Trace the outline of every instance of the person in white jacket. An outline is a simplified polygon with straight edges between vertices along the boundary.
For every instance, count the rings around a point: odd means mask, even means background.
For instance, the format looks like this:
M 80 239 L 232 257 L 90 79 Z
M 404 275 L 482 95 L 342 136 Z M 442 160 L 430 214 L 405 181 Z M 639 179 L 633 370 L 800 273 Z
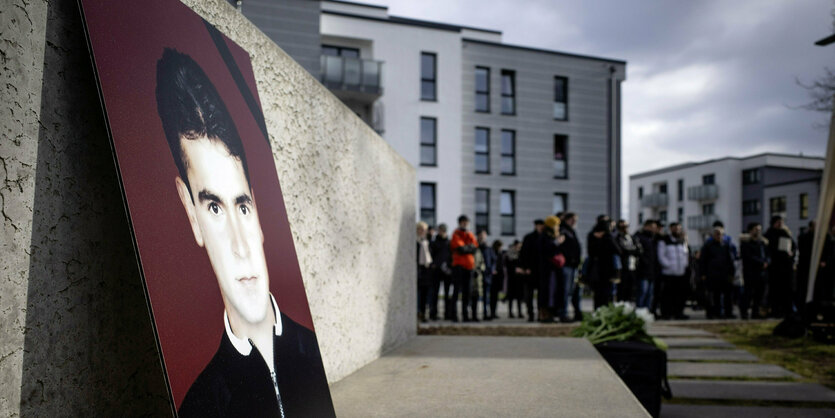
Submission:
M 660 295 L 661 319 L 689 319 L 683 312 L 688 290 L 689 282 L 687 275 L 689 264 L 689 249 L 682 232 L 682 227 L 680 223 L 674 222 L 669 225 L 669 233 L 657 242 L 657 257 L 661 268 Z

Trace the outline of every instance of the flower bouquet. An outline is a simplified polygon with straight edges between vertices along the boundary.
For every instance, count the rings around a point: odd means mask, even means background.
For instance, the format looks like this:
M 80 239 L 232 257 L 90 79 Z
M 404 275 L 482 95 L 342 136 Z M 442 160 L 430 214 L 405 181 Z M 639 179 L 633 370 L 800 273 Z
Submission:
M 646 325 L 654 321 L 653 315 L 645 308 L 635 308 L 634 304 L 627 302 L 618 302 L 613 304 L 602 306 L 590 314 L 585 315 L 579 327 L 572 332 L 575 337 L 585 337 L 594 345 L 614 341 L 636 341 L 648 343 L 662 350 L 666 350 L 667 346 L 663 341 L 648 335 Z

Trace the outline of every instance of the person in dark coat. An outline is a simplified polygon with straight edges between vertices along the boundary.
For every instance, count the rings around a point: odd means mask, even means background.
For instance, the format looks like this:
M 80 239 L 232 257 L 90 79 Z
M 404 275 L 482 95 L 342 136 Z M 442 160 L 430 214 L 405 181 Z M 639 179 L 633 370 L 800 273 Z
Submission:
M 805 306 L 811 260 L 811 255 L 816 225 L 814 221 L 810 221 L 806 230 L 802 231 L 798 238 L 798 258 L 796 283 L 797 283 L 795 295 L 795 306 L 802 310 Z
M 723 239 L 724 231 L 721 227 L 714 227 L 712 235 L 714 239 L 706 242 L 701 249 L 700 259 L 702 279 L 706 284 L 711 296 L 708 311 L 708 319 L 717 318 L 734 318 L 733 311 L 733 279 L 735 270 L 733 253 L 729 244 Z
M 492 283 L 489 291 L 490 295 L 489 301 L 490 307 L 490 320 L 498 318 L 497 311 L 499 292 L 504 288 L 506 288 L 506 280 L 507 276 L 506 269 L 506 252 L 502 249 L 503 243 L 499 240 L 495 240 L 492 245 L 493 252 L 496 256 L 496 260 L 492 275 Z M 486 320 L 488 318 L 485 314 Z
M 508 302 L 509 318 L 523 318 L 522 309 L 522 305 L 524 298 L 524 292 L 523 275 L 517 274 L 517 270 L 520 266 L 519 261 L 522 243 L 518 240 L 514 240 L 504 255 L 505 259 L 505 269 L 507 276 L 507 286 L 506 301 Z M 514 301 L 516 304 L 516 310 L 517 314 L 514 316 L 513 309 Z
M 431 267 L 433 262 L 427 238 L 427 223 L 420 221 L 415 228 L 417 233 L 416 248 L 417 269 L 418 275 L 417 279 L 418 299 L 418 320 L 421 322 L 426 322 L 426 315 L 427 305 L 431 288 Z
M 760 309 L 767 281 L 766 273 L 769 262 L 768 249 L 768 241 L 762 237 L 762 226 L 757 222 L 747 225 L 747 235 L 741 239 L 741 248 L 744 288 L 744 295 L 740 309 L 741 318 L 747 319 L 749 304 L 751 309 L 750 317 L 754 319 L 760 319 Z
M 451 300 L 451 287 L 453 286 L 452 269 L 452 256 L 448 234 L 447 225 L 442 223 L 438 227 L 438 232 L 430 246 L 433 263 L 432 286 L 429 298 L 430 320 L 438 320 L 438 298 L 442 287 L 443 292 L 444 310 L 444 319 L 450 320 L 454 317 L 454 309 L 450 306 Z
M 770 315 L 774 317 L 783 317 L 793 311 L 793 298 L 792 285 L 794 277 L 794 265 L 796 249 L 796 245 L 789 230 L 785 226 L 782 216 L 774 216 L 771 220 L 771 226 L 765 234 L 769 242 L 768 246 L 771 262 L 768 268 L 768 298 L 771 311 Z
M 479 249 L 482 255 L 484 264 L 483 279 L 483 299 L 482 308 L 484 320 L 492 320 L 495 311 L 490 312 L 490 307 L 493 305 L 492 300 L 493 277 L 497 262 L 497 255 L 492 246 L 488 245 L 487 236 L 487 232 L 483 230 L 478 233 Z
M 566 260 L 566 264 L 562 270 L 562 282 L 558 294 L 561 298 L 558 314 L 561 322 L 568 322 L 581 319 L 582 315 L 579 308 L 579 303 L 574 306 L 574 313 L 573 318 L 569 318 L 567 308 L 572 302 L 575 289 L 575 281 L 580 264 L 582 255 L 582 247 L 574 228 L 579 220 L 575 213 L 569 212 L 562 215 L 562 221 L 560 224 L 560 234 L 563 238 L 563 243 L 561 244 L 562 252 Z
M 640 248 L 628 231 L 630 225 L 624 220 L 619 220 L 616 227 L 615 240 L 621 252 L 620 257 L 622 267 L 621 272 L 620 282 L 617 288 L 617 296 L 619 301 L 633 301 L 634 289 L 637 280 L 636 278 L 638 259 L 641 254 Z
M 558 302 L 559 298 L 554 296 L 558 289 L 558 285 L 562 280 L 562 268 L 564 265 L 564 256 L 562 256 L 563 265 L 556 265 L 554 257 L 562 253 L 561 246 L 563 239 L 559 234 L 560 219 L 555 216 L 549 216 L 544 220 L 545 226 L 540 243 L 539 271 L 538 304 L 539 311 L 538 321 L 548 323 L 554 321 L 554 313 L 558 311 Z
M 610 220 L 607 218 L 599 220 L 587 236 L 588 258 L 588 267 L 587 271 L 588 279 L 594 293 L 594 310 L 612 301 L 612 283 L 616 276 L 615 257 L 620 256 L 620 251 L 615 242 L 610 229 Z
M 643 225 L 642 229 L 634 234 L 633 240 L 639 248 L 638 261 L 635 273 L 638 293 L 636 301 L 636 307 L 651 308 L 657 269 L 657 254 L 656 243 L 657 225 L 654 220 L 646 220 Z
M 528 322 L 534 322 L 533 296 L 538 284 L 538 270 L 540 262 L 539 259 L 541 253 L 540 248 L 541 237 L 544 229 L 544 221 L 540 219 L 534 220 L 534 230 L 523 237 L 522 246 L 520 251 L 518 275 L 523 278 L 524 294 Z

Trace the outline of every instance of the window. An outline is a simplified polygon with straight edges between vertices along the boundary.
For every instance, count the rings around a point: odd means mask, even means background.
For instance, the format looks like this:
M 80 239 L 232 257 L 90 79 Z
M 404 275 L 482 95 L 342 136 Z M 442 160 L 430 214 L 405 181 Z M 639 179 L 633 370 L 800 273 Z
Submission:
M 644 221 L 644 217 L 643 213 L 639 213 L 638 216 L 638 223 L 639 225 L 643 225 Z
M 552 212 L 555 216 L 557 213 L 566 212 L 567 210 L 567 203 L 568 197 L 566 193 L 554 193 Z
M 684 219 L 684 213 L 683 208 L 679 207 L 677 210 L 677 221 L 680 223 L 682 223 Z
M 481 188 L 477 188 L 476 191 L 475 214 L 475 232 L 486 231 L 489 235 L 489 199 L 490 193 L 489 189 Z
M 501 162 L 500 164 L 501 174 L 511 175 L 515 175 L 515 131 L 509 130 L 502 130 L 501 135 Z
M 784 213 L 786 210 L 786 196 L 780 196 L 776 197 L 770 199 L 770 208 L 771 216 Z
M 743 202 L 743 215 L 759 215 L 761 210 L 761 204 L 760 200 L 747 200 Z
M 490 72 L 489 68 L 483 67 L 476 67 L 475 77 L 476 84 L 475 111 L 478 112 L 490 112 L 490 88 L 489 84 L 490 80 Z
M 667 193 L 667 183 L 660 183 L 658 186 L 658 190 L 660 194 L 666 195 Z
M 709 175 L 704 175 L 702 178 L 702 184 L 705 185 L 711 185 L 715 184 L 715 175 L 713 174 L 707 174 Z
M 420 217 L 421 221 L 425 222 L 430 226 L 436 226 L 436 220 L 435 183 L 420 183 Z
M 514 191 L 502 190 L 501 193 L 500 207 L 501 221 L 501 235 L 515 235 L 515 204 Z
M 490 132 L 488 128 L 482 128 L 478 127 L 475 132 L 475 173 L 490 173 L 489 150 L 489 142 Z
M 421 100 L 430 101 L 436 101 L 436 53 L 421 52 Z
M 760 170 L 756 168 L 752 169 L 743 170 L 742 174 L 743 178 L 743 185 L 747 185 L 756 184 L 760 182 Z
M 554 140 L 554 178 L 564 179 L 568 178 L 568 171 L 567 140 L 567 136 L 563 135 L 555 135 Z
M 358 48 L 342 47 L 330 45 L 322 45 L 322 55 L 329 56 L 337 56 L 351 58 L 360 58 L 360 51 Z
M 501 113 L 507 115 L 515 115 L 515 71 L 503 70 L 501 72 Z
M 799 197 L 800 211 L 799 209 L 800 215 L 800 219 L 807 219 L 809 216 L 809 195 L 806 193 L 802 193 Z
M 677 199 L 679 202 L 683 201 L 684 191 L 683 179 L 679 179 L 677 182 Z
M 663 226 L 667 224 L 667 211 L 664 210 L 659 212 L 659 220 Z
M 638 199 L 642 199 L 643 197 L 643 187 L 641 186 L 642 187 L 638 187 Z
M 568 102 L 568 79 L 565 77 L 555 76 L 555 90 L 553 116 L 555 120 L 568 120 L 567 108 L 568 106 L 567 100 Z
M 712 215 L 714 214 L 714 210 L 715 208 L 713 203 L 709 204 L 703 204 L 702 207 L 702 214 L 705 215 Z
M 425 117 L 421 117 L 420 122 L 420 166 L 436 166 L 437 146 L 437 141 L 436 136 L 437 132 L 436 125 L 437 123 L 435 118 Z

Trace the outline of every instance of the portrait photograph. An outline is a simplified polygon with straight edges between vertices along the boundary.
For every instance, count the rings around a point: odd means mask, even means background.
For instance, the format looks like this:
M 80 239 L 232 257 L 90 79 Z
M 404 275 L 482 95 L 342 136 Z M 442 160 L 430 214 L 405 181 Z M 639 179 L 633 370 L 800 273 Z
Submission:
M 244 416 L 334 416 L 334 410 L 315 333 L 249 54 L 194 12 L 176 0 L 132 2 L 81 0 L 80 4 L 131 229 L 174 411 L 181 417 Z

